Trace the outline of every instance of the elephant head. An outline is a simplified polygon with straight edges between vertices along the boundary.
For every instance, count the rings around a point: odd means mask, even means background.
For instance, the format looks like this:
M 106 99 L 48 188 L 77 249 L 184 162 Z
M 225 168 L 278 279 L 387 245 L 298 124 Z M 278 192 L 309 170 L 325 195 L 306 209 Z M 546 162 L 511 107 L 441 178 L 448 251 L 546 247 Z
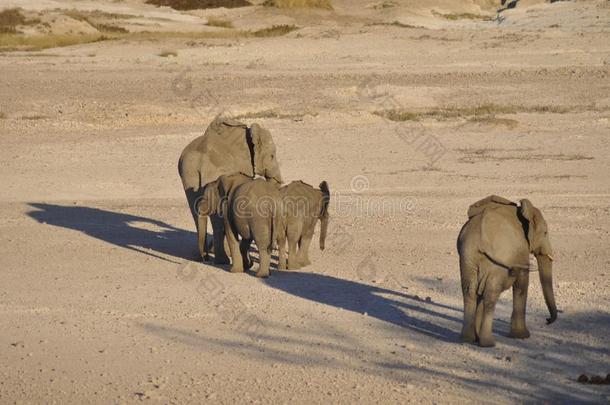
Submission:
M 533 254 L 537 260 L 544 298 L 550 314 L 547 323 L 553 323 L 557 318 L 557 310 L 553 291 L 552 278 L 552 265 L 553 259 L 547 224 L 538 208 L 534 207 L 530 201 L 526 199 L 520 201 L 520 206 L 507 200 L 493 196 L 472 205 L 469 211 L 469 215 L 481 215 L 480 245 L 479 250 L 491 260 L 513 271 L 529 271 L 529 255 Z
M 527 238 L 529 246 L 529 250 L 536 258 L 539 270 L 539 275 L 545 301 L 550 313 L 550 318 L 547 319 L 547 323 L 553 323 L 557 318 L 557 310 L 553 291 L 552 274 L 552 265 L 553 259 L 551 246 L 548 233 L 548 226 L 540 210 L 534 206 L 529 200 L 524 199 L 520 201 L 520 214 L 523 218 L 524 228 L 527 232 Z
M 253 158 L 254 172 L 266 178 L 275 180 L 278 184 L 282 184 L 282 179 L 281 174 L 276 156 L 276 148 L 270 133 L 259 125 L 254 123 L 250 128 L 251 142 L 252 140 Z

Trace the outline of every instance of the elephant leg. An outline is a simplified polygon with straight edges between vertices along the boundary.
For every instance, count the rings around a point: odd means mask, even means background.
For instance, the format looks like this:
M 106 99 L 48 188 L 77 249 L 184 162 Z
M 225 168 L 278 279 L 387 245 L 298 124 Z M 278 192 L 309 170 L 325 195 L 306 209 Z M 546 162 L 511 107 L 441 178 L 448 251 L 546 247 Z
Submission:
M 240 245 L 238 239 L 238 235 L 235 234 L 229 223 L 225 217 L 225 226 L 226 238 L 228 242 L 230 252 L 232 261 L 230 272 L 235 273 L 244 273 L 243 260 L 240 249 Z
M 298 261 L 301 266 L 306 266 L 311 264 L 310 259 L 309 261 L 308 253 L 310 245 L 313 235 L 306 235 L 302 237 L 299 245 L 298 256 Z
M 491 347 L 495 346 L 495 340 L 493 336 L 493 320 L 496 303 L 502 291 L 502 273 L 506 273 L 506 270 L 501 268 L 487 270 L 491 272 L 486 282 L 484 293 L 477 307 L 477 319 L 480 323 L 478 334 L 479 345 L 483 347 Z M 490 264 L 490 266 L 496 266 Z
M 297 242 L 296 238 L 291 238 L 289 235 L 288 240 L 288 259 L 287 268 L 290 270 L 295 270 L 300 269 L 300 264 L 298 258 L 297 246 Z
M 225 225 L 223 220 L 220 216 L 216 215 L 212 215 L 210 218 L 212 225 L 213 229 L 214 245 L 214 264 L 229 264 L 230 262 L 228 257 L 224 248 L 225 236 Z M 227 234 L 231 232 L 227 232 Z
M 244 270 L 245 269 L 250 269 L 252 266 L 252 262 L 250 258 L 249 251 L 250 246 L 252 241 L 252 239 L 241 238 L 243 239 L 240 242 L 240 252 L 242 257 Z
M 260 236 L 255 236 L 256 245 L 259 252 L 259 268 L 256 274 L 257 277 L 265 278 L 269 276 L 271 255 L 268 250 L 268 247 L 270 243 L 270 237 Z
M 199 215 L 198 218 L 197 224 L 198 242 L 198 246 L 200 254 L 204 261 L 207 262 L 210 260 L 208 249 L 207 238 L 207 216 L 203 215 Z
M 526 338 L 530 337 L 530 333 L 527 328 L 525 320 L 526 312 L 526 306 L 529 281 L 529 271 L 518 271 L 517 273 L 515 282 L 513 286 L 513 310 L 511 318 L 511 326 L 510 337 L 517 338 Z
M 472 343 L 476 342 L 476 314 L 478 297 L 477 296 L 477 278 L 476 267 L 469 266 L 461 261 L 460 265 L 462 289 L 464 305 L 464 315 L 463 326 L 461 334 L 461 340 L 465 342 Z
M 286 269 L 287 264 L 286 251 L 286 240 L 285 236 L 281 236 L 279 237 L 278 238 L 278 268 L 282 270 Z

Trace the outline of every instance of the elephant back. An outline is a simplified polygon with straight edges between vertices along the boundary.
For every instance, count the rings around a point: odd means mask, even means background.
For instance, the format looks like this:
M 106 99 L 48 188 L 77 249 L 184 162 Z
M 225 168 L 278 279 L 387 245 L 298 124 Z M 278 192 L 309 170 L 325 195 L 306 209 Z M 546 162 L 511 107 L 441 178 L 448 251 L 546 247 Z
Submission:
M 495 195 L 491 195 L 478 201 L 470 206 L 468 210 L 468 217 L 471 218 L 482 213 L 486 208 L 490 207 L 494 208 L 500 206 L 512 206 L 516 208 L 517 204 L 505 198 Z

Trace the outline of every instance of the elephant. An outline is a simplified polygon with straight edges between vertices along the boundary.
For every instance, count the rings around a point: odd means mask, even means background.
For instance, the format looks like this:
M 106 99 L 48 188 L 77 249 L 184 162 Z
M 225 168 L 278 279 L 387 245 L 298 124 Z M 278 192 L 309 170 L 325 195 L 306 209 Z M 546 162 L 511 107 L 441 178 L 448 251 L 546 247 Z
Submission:
M 274 242 L 277 238 L 277 232 L 281 225 L 281 204 L 279 188 L 279 184 L 273 180 L 266 180 L 261 178 L 253 179 L 246 175 L 240 173 L 229 175 L 223 175 L 218 180 L 207 185 L 203 195 L 197 207 L 202 215 L 221 215 L 224 220 L 224 227 L 231 255 L 232 264 L 230 271 L 234 273 L 241 273 L 252 266 L 248 251 L 253 240 L 256 244 L 259 252 L 260 262 L 256 277 L 268 277 L 272 250 Z
M 321 182 L 318 189 L 301 181 L 294 181 L 280 189 L 283 208 L 282 229 L 278 236 L 278 244 L 279 268 L 294 270 L 310 264 L 308 252 L 317 221 L 321 221 L 320 241 L 320 250 L 324 250 L 329 220 L 328 206 L 330 199 L 330 191 L 326 181 Z M 288 242 L 288 260 L 286 260 L 286 238 Z
M 510 338 L 527 338 L 531 335 L 525 324 L 525 316 L 529 277 L 529 258 L 532 253 L 537 261 L 544 299 L 550 314 L 547 323 L 551 325 L 557 318 L 557 310 L 553 289 L 552 271 L 553 259 L 547 224 L 540 210 L 532 205 L 528 199 L 521 200 L 519 205 L 502 197 L 491 195 L 470 206 L 468 212 L 469 219 L 462 228 L 457 241 L 464 306 L 464 317 L 461 340 L 471 343 L 478 342 L 481 347 L 490 347 L 496 345 L 492 333 L 492 327 L 495 305 L 501 293 L 513 286 L 513 309 L 511 319 Z
M 207 216 L 198 215 L 196 209 L 197 201 L 202 197 L 205 185 L 217 179 L 222 175 L 241 172 L 250 176 L 259 175 L 269 179 L 273 179 L 281 184 L 282 180 L 279 164 L 276 157 L 276 148 L 271 135 L 268 131 L 255 123 L 249 127 L 245 124 L 235 120 L 218 116 L 213 121 L 208 127 L 203 135 L 195 139 L 186 146 L 181 154 L 178 165 L 178 169 L 189 206 L 198 234 L 198 245 L 199 253 L 206 262 L 210 259 L 208 246 L 206 242 L 207 224 Z M 224 250 L 224 227 L 222 219 L 217 215 L 212 215 L 210 219 L 212 224 L 214 245 L 214 263 L 219 264 L 228 264 L 229 260 Z

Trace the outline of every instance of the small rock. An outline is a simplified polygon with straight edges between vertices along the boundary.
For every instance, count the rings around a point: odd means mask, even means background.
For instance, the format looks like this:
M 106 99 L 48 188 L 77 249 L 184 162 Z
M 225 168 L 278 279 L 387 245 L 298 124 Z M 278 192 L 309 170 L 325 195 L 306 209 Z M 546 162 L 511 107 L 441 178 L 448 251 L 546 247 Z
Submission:
M 425 302 L 431 303 L 432 301 L 431 296 L 430 298 L 429 296 L 425 298 Z
M 505 361 L 510 362 L 512 362 L 512 357 L 510 356 L 506 356 L 505 359 Z
M 604 384 L 605 380 L 602 377 L 598 375 L 595 375 L 591 377 L 590 382 L 592 384 Z
M 580 383 L 587 383 L 589 381 L 588 377 L 584 374 L 582 374 L 578 377 L 577 381 Z

